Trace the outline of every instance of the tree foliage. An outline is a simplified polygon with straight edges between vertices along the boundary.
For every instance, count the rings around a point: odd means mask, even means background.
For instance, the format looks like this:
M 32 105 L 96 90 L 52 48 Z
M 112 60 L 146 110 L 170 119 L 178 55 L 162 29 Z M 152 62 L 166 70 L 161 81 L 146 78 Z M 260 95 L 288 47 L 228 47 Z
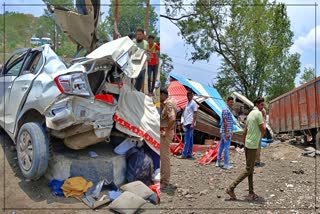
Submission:
M 234 90 L 243 94 L 247 97 L 252 100 L 257 96 L 266 96 L 270 99 L 274 98 L 294 88 L 294 81 L 300 70 L 299 54 L 290 54 L 289 49 L 292 44 L 293 33 L 290 29 L 290 22 L 284 4 L 274 2 L 270 5 L 267 0 L 218 0 L 214 1 L 204 0 L 197 0 L 193 6 L 183 7 L 183 0 L 170 0 L 166 2 L 166 14 L 161 16 L 168 19 L 180 29 L 180 33 L 187 44 L 193 46 L 190 59 L 193 62 L 200 60 L 209 60 L 210 56 L 216 52 L 222 61 L 215 86 L 222 94 L 227 94 Z
M 53 19 L 48 15 L 50 14 L 47 9 L 44 9 L 43 15 L 39 17 L 36 17 L 31 14 L 26 14 L 15 12 L 7 12 L 3 15 L 0 15 L 0 19 L 6 22 L 0 21 L 0 30 L 1 40 L 0 47 L 2 51 L 5 44 L 5 56 L 8 57 L 14 50 L 25 47 L 32 47 L 30 40 L 32 36 L 39 37 L 37 38 L 47 37 L 51 38 L 52 42 L 56 41 L 57 46 L 56 51 L 58 55 L 62 55 L 68 57 L 73 57 L 76 52 L 76 45 L 70 41 L 68 37 L 57 27 L 55 28 L 55 24 Z M 74 8 L 73 7 L 73 0 L 43 0 L 44 3 L 46 3 L 58 5 L 62 5 L 70 9 Z M 0 65 L 4 60 L 1 56 Z M 55 30 L 56 28 L 56 37 L 55 34 Z M 5 16 L 5 19 L 2 17 Z M 3 38 L 5 39 L 3 42 Z
M 146 2 L 145 0 L 119 0 L 119 8 L 118 6 L 119 11 L 118 30 L 121 36 L 125 36 L 136 31 L 137 28 L 145 28 L 146 7 L 144 6 Z M 156 25 L 158 18 L 154 7 L 150 4 L 149 19 L 149 34 L 157 36 L 158 32 Z M 114 25 L 114 5 L 115 1 L 113 0 L 112 1 L 107 18 L 108 22 L 108 26 L 107 30 L 110 35 L 113 33 Z
M 105 17 L 104 20 L 101 20 L 98 25 L 97 28 L 97 34 L 101 40 L 105 41 L 109 41 L 111 40 L 109 35 L 108 32 L 109 29 L 108 24 L 108 17 Z
M 301 85 L 310 81 L 314 79 L 315 77 L 315 69 L 313 68 L 309 68 L 305 67 L 304 70 L 304 71 L 301 77 L 299 82 Z
M 161 53 L 160 56 L 161 61 L 161 65 L 160 82 L 161 88 L 167 86 L 167 82 L 169 74 L 174 68 L 173 64 L 172 66 L 172 61 L 171 57 L 170 57 L 166 54 L 165 53 Z

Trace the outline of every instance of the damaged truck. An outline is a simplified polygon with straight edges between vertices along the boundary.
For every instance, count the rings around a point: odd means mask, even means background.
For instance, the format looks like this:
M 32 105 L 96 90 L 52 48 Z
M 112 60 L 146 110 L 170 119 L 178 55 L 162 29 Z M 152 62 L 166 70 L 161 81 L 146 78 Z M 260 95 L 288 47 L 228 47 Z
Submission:
M 116 129 L 131 137 L 142 139 L 153 150 L 159 155 L 160 147 L 160 137 L 159 133 L 160 121 L 158 112 L 151 98 L 133 88 L 134 80 L 139 74 L 146 61 L 147 57 L 144 51 L 136 46 L 127 36 L 104 44 L 92 51 L 84 57 L 74 59 L 69 66 L 47 45 L 32 49 L 26 48 L 15 51 L 6 61 L 1 71 L 0 78 L 0 125 L 10 137 L 16 146 L 18 161 L 22 174 L 29 179 L 38 179 L 47 171 L 49 159 L 50 135 L 61 139 L 67 147 L 76 150 L 101 142 L 109 141 L 112 130 Z M 61 10 L 65 15 L 72 12 L 65 10 Z M 86 47 L 92 47 L 91 40 Z

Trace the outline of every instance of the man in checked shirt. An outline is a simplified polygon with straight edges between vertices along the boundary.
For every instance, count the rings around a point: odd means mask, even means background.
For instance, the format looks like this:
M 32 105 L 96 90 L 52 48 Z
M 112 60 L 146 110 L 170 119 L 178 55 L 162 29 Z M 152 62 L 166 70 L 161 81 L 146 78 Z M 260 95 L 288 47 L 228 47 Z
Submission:
M 224 150 L 224 163 L 223 168 L 228 170 L 232 168 L 233 167 L 229 165 L 229 149 L 231 142 L 232 136 L 233 126 L 232 107 L 234 103 L 234 101 L 233 97 L 228 97 L 227 102 L 227 106 L 223 109 L 222 114 L 222 125 L 220 130 L 221 134 L 221 143 L 219 149 L 216 163 L 216 167 L 220 167 L 220 161 L 223 150 Z

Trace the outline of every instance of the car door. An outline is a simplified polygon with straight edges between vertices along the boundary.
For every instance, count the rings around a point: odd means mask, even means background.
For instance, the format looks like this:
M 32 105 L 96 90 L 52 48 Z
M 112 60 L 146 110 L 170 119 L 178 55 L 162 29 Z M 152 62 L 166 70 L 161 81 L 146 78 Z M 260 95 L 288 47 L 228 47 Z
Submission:
M 70 39 L 73 42 L 90 52 L 95 49 L 98 39 L 96 31 L 100 15 L 100 0 L 76 0 L 75 5 L 78 11 L 70 10 L 67 8 L 61 6 L 55 5 L 48 5 L 48 10 L 53 18 L 60 28 Z
M 30 49 L 19 49 L 12 54 L 5 63 L 1 70 L 0 77 L 0 126 L 6 129 L 5 124 L 6 119 L 7 121 L 7 112 L 5 111 L 8 101 L 13 82 L 17 77 L 23 65 L 23 63 L 27 53 Z
M 15 124 L 19 111 L 23 105 L 28 94 L 29 90 L 32 86 L 33 80 L 36 78 L 37 74 L 42 68 L 44 64 L 44 58 L 42 55 L 41 51 L 37 50 L 28 52 L 25 58 L 22 66 L 20 69 L 19 75 L 14 80 L 10 91 L 8 100 L 5 106 L 6 118 L 5 119 L 6 130 L 10 132 L 10 133 L 14 133 Z

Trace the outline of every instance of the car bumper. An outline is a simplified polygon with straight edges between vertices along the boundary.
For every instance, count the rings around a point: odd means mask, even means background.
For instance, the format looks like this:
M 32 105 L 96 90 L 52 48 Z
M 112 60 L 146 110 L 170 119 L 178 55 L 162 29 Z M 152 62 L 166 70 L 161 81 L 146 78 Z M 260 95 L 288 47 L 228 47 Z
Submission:
M 45 113 L 46 119 L 46 125 L 50 130 L 52 135 L 58 138 L 64 139 L 64 143 L 71 149 L 81 149 L 93 144 L 103 141 L 110 136 L 113 125 L 113 116 L 116 110 L 116 105 L 114 105 L 100 101 L 94 100 L 94 98 L 87 98 L 75 96 L 69 96 L 57 100 L 48 107 Z

